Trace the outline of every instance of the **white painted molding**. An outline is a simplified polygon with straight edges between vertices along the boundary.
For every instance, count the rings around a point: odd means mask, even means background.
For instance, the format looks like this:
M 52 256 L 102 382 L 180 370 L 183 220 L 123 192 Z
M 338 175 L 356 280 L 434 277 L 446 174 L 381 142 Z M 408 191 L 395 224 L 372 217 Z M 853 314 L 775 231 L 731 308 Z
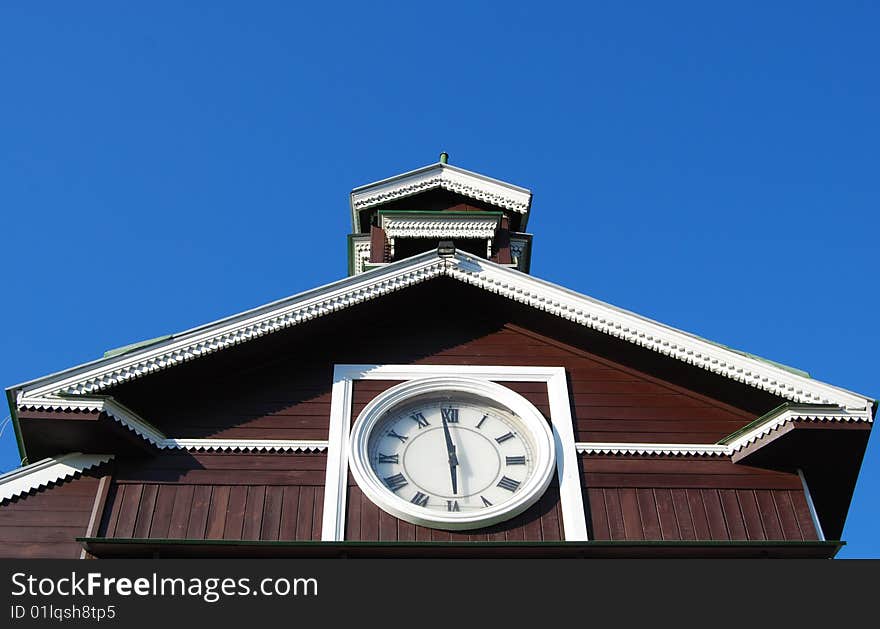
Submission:
M 489 239 L 493 238 L 501 218 L 500 216 L 464 216 L 456 215 L 440 216 L 425 214 L 391 215 L 384 215 L 380 213 L 381 225 L 387 238 L 442 238 Z
M 357 275 L 365 272 L 366 266 L 369 262 L 371 254 L 371 240 L 369 235 L 356 235 L 352 237 L 353 258 L 352 262 L 353 266 L 353 274 Z
M 15 469 L 0 476 L 0 501 L 12 498 L 46 486 L 50 483 L 54 483 L 74 477 L 76 474 L 110 461 L 115 456 L 110 454 L 84 454 L 77 452 L 53 458 L 47 458 L 27 466 Z
M 870 409 L 864 412 L 852 412 L 845 409 L 812 409 L 808 407 L 789 406 L 791 407 L 781 409 L 777 412 L 766 415 L 761 422 L 731 440 L 726 445 L 732 454 L 770 434 L 784 425 L 793 422 L 858 422 L 873 423 Z
M 801 481 L 808 507 L 819 541 L 826 541 L 823 529 L 820 521 L 804 474 L 801 468 L 797 468 L 798 475 Z
M 322 541 L 344 541 L 347 484 L 349 465 L 348 456 L 350 435 L 353 381 L 358 380 L 395 380 L 404 381 L 432 377 L 462 377 L 499 382 L 542 382 L 547 384 L 551 415 L 550 419 L 556 450 L 556 462 L 564 535 L 566 541 L 588 541 L 585 511 L 583 502 L 566 375 L 563 367 L 466 366 L 456 365 L 335 365 L 333 384 L 322 531 Z
M 532 193 L 527 189 L 447 164 L 436 163 L 428 166 L 383 180 L 355 188 L 351 193 L 350 200 L 353 230 L 359 231 L 358 211 L 433 189 L 440 188 L 522 214 L 528 214 L 531 205 Z
M 101 360 L 21 385 L 18 394 L 19 405 L 25 405 L 28 400 L 57 395 L 92 395 L 105 389 L 346 308 L 439 276 L 448 276 L 590 328 L 795 402 L 813 404 L 832 404 L 855 411 L 868 411 L 871 401 L 867 398 L 795 373 L 769 363 L 731 350 L 667 326 L 458 250 L 451 258 L 440 258 L 436 252 L 429 252 L 398 262 L 180 334 L 167 341 L 128 354 Z
M 578 454 L 629 455 L 703 456 L 730 456 L 730 450 L 727 446 L 715 444 L 676 444 L 654 443 L 622 443 L 600 442 L 577 442 L 576 447 Z
M 190 451 L 251 451 L 274 452 L 322 452 L 327 450 L 328 442 L 324 440 L 266 440 L 244 439 L 166 439 L 158 445 L 163 449 L 180 449 Z

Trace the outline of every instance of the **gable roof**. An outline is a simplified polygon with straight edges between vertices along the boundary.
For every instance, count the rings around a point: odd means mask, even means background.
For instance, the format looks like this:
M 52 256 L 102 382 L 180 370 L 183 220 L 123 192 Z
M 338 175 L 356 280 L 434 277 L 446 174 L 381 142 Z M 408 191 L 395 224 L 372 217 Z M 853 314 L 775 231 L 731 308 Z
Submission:
M 509 268 L 461 251 L 445 257 L 431 251 L 283 299 L 140 346 L 53 374 L 8 388 L 8 397 L 15 400 L 13 411 L 37 402 L 74 396 L 95 396 L 112 386 L 172 367 L 349 307 L 436 277 L 445 276 L 486 290 L 720 375 L 802 404 L 830 404 L 871 415 L 869 398 L 810 378 L 799 372 L 726 347 Z
M 525 231 L 532 200 L 532 193 L 527 189 L 480 174 L 441 162 L 437 162 L 421 168 L 352 189 L 350 196 L 350 205 L 352 213 L 352 228 L 355 233 L 360 231 L 358 212 L 395 200 L 437 188 L 448 190 L 476 200 L 485 202 L 523 215 L 521 230 Z

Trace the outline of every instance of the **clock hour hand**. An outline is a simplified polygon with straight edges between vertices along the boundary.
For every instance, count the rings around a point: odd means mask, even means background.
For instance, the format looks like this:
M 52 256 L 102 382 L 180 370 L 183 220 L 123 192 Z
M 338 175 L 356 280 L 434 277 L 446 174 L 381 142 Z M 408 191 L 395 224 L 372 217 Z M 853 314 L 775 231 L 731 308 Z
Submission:
M 446 444 L 452 485 L 453 494 L 457 494 L 457 467 L 459 464 L 456 453 L 456 449 L 452 441 L 446 418 L 442 418 L 442 422 Z

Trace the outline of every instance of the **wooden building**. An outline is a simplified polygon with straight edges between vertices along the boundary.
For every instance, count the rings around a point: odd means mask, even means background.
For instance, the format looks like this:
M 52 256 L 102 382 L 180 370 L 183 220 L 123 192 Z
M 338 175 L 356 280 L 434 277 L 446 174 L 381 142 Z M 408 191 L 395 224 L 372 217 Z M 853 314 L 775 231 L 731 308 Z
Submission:
M 832 557 L 836 553 L 877 404 L 868 398 L 810 378 L 808 374 L 689 334 L 531 276 L 530 191 L 449 165 L 444 154 L 438 163 L 351 191 L 352 233 L 348 238 L 349 278 L 190 330 L 109 352 L 98 360 L 6 389 L 24 466 L 0 477 L 0 554 L 8 557 L 231 556 L 361 556 Z

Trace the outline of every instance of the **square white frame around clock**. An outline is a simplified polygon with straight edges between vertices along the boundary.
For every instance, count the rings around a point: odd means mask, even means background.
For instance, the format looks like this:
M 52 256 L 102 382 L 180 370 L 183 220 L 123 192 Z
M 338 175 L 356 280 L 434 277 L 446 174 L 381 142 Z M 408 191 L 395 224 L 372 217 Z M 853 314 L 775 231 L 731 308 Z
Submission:
M 351 421 L 353 382 L 357 380 L 380 380 L 407 381 L 419 378 L 462 376 L 498 382 L 546 382 L 550 409 L 550 421 L 556 449 L 556 462 L 564 540 L 569 541 L 588 541 L 588 536 L 566 375 L 563 367 L 407 365 L 335 365 L 331 403 L 322 530 L 322 541 L 344 541 L 349 463 L 348 456 Z

